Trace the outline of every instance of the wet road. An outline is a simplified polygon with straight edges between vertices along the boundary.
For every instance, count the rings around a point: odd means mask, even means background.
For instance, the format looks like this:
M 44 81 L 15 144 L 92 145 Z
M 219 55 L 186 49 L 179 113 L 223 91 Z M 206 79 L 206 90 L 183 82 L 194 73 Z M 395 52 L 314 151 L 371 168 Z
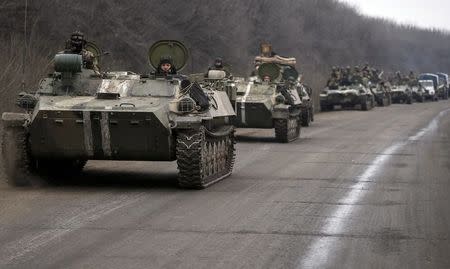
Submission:
M 278 144 L 273 141 L 271 131 L 257 130 L 240 130 L 237 162 L 233 176 L 203 191 L 187 191 L 176 188 L 176 163 L 90 162 L 79 180 L 38 188 L 11 188 L 0 182 L 0 268 L 450 268 L 450 102 L 435 103 L 397 105 L 368 112 L 342 111 L 320 114 L 311 128 L 303 129 L 302 139 L 290 144 Z

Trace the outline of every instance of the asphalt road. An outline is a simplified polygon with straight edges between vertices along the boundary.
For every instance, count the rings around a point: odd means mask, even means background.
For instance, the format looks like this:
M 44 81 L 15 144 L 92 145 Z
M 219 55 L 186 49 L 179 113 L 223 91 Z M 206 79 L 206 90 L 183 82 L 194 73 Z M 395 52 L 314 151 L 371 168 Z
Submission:
M 79 180 L 35 188 L 12 188 L 0 182 L 0 268 L 254 268 L 450 268 L 450 102 L 435 103 L 397 105 L 368 112 L 354 111 L 337 111 L 318 115 L 312 127 L 302 129 L 302 139 L 290 144 L 275 144 L 270 130 L 240 130 L 236 166 L 231 177 L 203 191 L 189 191 L 176 188 L 176 163 L 90 162 Z

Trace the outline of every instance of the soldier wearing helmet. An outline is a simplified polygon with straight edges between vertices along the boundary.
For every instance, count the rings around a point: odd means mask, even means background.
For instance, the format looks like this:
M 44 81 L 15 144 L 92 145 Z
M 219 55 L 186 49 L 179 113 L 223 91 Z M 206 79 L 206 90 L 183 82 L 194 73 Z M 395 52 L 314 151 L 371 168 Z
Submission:
M 355 66 L 353 71 L 352 78 L 352 84 L 363 84 L 363 77 L 359 66 Z
M 348 66 L 343 70 L 342 75 L 342 77 L 340 81 L 340 85 L 343 86 L 349 86 L 351 85 L 352 75 L 351 67 L 349 66 Z
M 226 73 L 226 77 L 230 78 L 231 76 L 232 78 L 231 73 L 229 69 L 224 63 L 223 59 L 219 57 L 217 57 L 214 62 L 214 63 L 210 68 L 209 66 L 208 71 L 205 75 L 205 77 L 207 77 L 210 70 L 218 70 L 223 71 Z
M 92 69 L 97 74 L 101 74 L 98 65 L 98 60 L 96 55 L 89 51 L 85 49 L 86 44 L 87 42 L 84 37 L 83 33 L 79 31 L 76 31 L 71 34 L 70 39 L 66 43 L 66 47 L 63 53 L 78 54 L 82 56 L 83 63 L 83 67 L 87 69 Z
M 158 67 L 156 71 L 156 75 L 159 76 L 177 75 L 177 71 L 175 67 L 171 58 L 171 57 L 166 56 L 162 56 L 160 59 L 160 61 Z

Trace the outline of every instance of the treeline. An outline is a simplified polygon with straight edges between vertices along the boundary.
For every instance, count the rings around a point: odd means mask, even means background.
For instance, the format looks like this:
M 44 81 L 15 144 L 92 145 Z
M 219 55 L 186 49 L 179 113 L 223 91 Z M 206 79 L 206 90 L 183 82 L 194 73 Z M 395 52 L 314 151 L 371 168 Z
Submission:
M 435 30 L 425 30 L 407 26 L 401 26 L 385 20 L 368 18 L 360 15 L 352 8 L 333 0 L 250 0 L 246 1 L 230 0 L 215 1 L 207 0 L 171 0 L 163 1 L 155 0 L 141 1 L 137 0 L 121 1 L 117 0 L 81 1 L 42 0 L 29 2 L 27 23 L 28 33 L 27 38 L 23 40 L 24 4 L 20 1 L 3 1 L 0 5 L 0 58 L 2 65 L 0 76 L 1 111 L 12 108 L 12 100 L 22 84 L 22 54 L 26 51 L 25 87 L 32 89 L 39 77 L 49 72 L 50 62 L 54 53 L 62 48 L 69 34 L 76 29 L 83 31 L 89 39 L 95 42 L 111 53 L 101 64 L 105 70 L 130 70 L 138 72 L 148 72 L 147 51 L 152 42 L 161 39 L 177 39 L 183 41 L 191 50 L 192 60 L 185 72 L 197 72 L 205 70 L 215 57 L 221 56 L 231 65 L 235 73 L 242 76 L 248 74 L 252 68 L 253 56 L 258 53 L 259 43 L 263 41 L 271 42 L 277 54 L 298 57 L 299 68 L 307 82 L 317 89 L 323 86 L 332 65 L 342 66 L 369 63 L 384 70 L 417 71 L 450 71 L 449 34 Z

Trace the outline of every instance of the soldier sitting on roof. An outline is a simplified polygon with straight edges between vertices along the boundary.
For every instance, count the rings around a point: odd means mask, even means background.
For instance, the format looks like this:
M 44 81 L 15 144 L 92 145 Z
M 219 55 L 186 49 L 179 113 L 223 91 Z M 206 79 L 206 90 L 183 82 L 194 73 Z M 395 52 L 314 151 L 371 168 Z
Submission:
M 100 70 L 99 70 L 97 57 L 91 52 L 85 49 L 86 43 L 88 42 L 84 39 L 84 35 L 81 31 L 76 31 L 71 34 L 70 39 L 66 43 L 66 48 L 62 53 L 78 54 L 82 56 L 83 67 L 87 69 L 93 69 L 96 74 L 100 74 Z

